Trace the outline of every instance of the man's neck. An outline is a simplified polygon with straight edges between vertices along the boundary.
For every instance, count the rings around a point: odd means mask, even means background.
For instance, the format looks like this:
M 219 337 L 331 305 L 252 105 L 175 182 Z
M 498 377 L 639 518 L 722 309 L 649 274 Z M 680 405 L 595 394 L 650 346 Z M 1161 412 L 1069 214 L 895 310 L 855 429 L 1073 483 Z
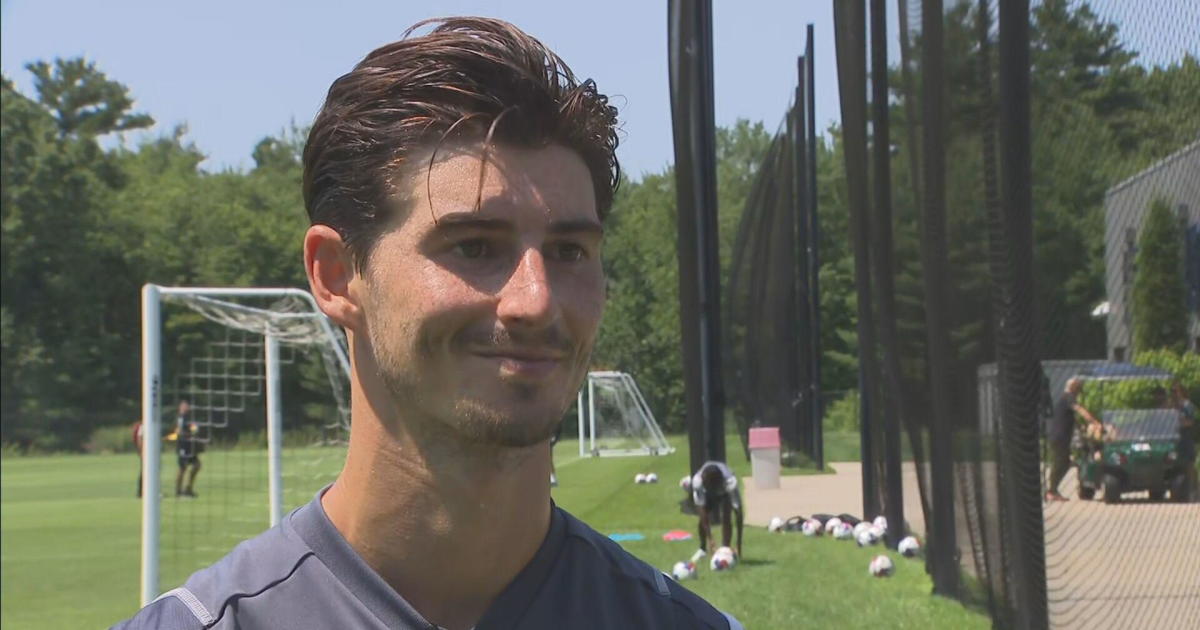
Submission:
M 375 414 L 355 414 L 346 467 L 321 502 L 333 524 L 362 558 L 425 618 L 451 630 L 473 626 L 502 591 L 533 558 L 546 536 L 550 520 L 549 484 L 550 450 L 546 443 L 522 450 L 456 444 L 451 440 L 416 437 L 396 422 L 385 424 Z M 358 411 L 370 405 L 356 405 Z

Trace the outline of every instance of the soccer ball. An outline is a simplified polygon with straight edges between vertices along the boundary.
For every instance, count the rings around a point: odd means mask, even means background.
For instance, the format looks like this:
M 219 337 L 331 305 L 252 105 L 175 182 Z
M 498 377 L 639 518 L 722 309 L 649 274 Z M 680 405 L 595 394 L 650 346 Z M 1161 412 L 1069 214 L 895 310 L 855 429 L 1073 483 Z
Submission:
M 876 555 L 869 564 L 869 573 L 875 577 L 888 577 L 892 575 L 894 571 L 894 566 L 890 558 L 885 555 Z
M 914 536 L 908 536 L 900 541 L 898 548 L 899 553 L 906 557 L 914 557 L 919 554 L 921 549 L 919 540 Z
M 710 560 L 710 568 L 714 571 L 722 571 L 732 569 L 737 563 L 736 555 L 732 549 L 728 547 L 719 547 Z
M 771 519 L 767 528 L 769 532 L 774 533 L 778 533 L 783 531 L 784 521 L 781 517 L 776 516 Z
M 687 562 L 679 561 L 673 566 L 672 575 L 678 582 L 686 579 L 695 579 L 697 575 L 695 564 L 691 562 Z
M 658 475 L 652 472 L 645 475 L 645 483 L 658 483 Z
M 881 514 L 874 519 L 873 524 L 876 527 L 886 532 L 888 525 L 886 517 Z
M 635 483 L 640 484 L 647 483 L 647 476 L 642 473 L 638 473 L 635 477 Z
M 679 481 L 679 487 L 686 491 L 691 491 L 691 482 L 692 484 L 691 476 L 686 475 Z
M 801 529 L 803 534 L 810 537 L 816 536 L 820 536 L 822 532 L 822 527 L 820 522 L 815 519 L 808 519 L 802 523 Z
M 877 543 L 879 539 L 874 528 L 869 528 L 862 531 L 856 538 L 857 544 L 861 547 L 871 546 Z
M 829 534 L 833 534 L 836 527 L 842 523 L 841 519 L 837 517 L 833 517 L 826 521 L 824 527 L 825 533 Z
M 881 540 L 885 537 L 886 533 L 886 528 L 882 528 L 873 525 L 869 530 L 877 540 Z
M 853 528 L 848 523 L 842 522 L 835 527 L 833 534 L 834 538 L 840 540 L 846 540 L 853 537 Z
M 855 525 L 852 531 L 854 538 L 857 538 L 864 531 L 870 529 L 872 523 L 865 521 L 861 521 Z

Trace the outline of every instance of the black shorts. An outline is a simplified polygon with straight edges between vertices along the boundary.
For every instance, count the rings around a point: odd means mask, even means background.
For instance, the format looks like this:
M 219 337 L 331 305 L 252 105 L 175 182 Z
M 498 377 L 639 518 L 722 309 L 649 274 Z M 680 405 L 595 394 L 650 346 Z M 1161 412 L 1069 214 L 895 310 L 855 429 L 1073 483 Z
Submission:
M 179 454 L 178 457 L 178 466 L 182 469 L 192 465 L 199 466 L 199 460 L 198 455 L 194 454 L 189 455 Z

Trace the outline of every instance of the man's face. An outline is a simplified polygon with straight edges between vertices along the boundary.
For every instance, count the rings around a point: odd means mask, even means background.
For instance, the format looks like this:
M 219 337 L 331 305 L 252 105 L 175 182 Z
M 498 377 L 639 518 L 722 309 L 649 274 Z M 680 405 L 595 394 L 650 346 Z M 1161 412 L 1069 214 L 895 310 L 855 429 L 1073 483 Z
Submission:
M 184 415 L 188 414 L 190 410 L 190 404 L 186 401 L 180 401 L 178 411 L 179 415 Z
M 577 153 L 556 145 L 539 150 L 496 146 L 489 153 L 481 187 L 481 152 L 478 143 L 441 148 L 437 163 L 397 182 L 397 190 L 406 201 L 397 225 L 384 233 L 370 253 L 363 280 L 366 333 L 380 376 L 407 422 L 437 422 L 467 442 L 513 447 L 528 446 L 547 440 L 583 380 L 603 309 L 605 288 L 600 252 L 602 233 L 589 171 Z

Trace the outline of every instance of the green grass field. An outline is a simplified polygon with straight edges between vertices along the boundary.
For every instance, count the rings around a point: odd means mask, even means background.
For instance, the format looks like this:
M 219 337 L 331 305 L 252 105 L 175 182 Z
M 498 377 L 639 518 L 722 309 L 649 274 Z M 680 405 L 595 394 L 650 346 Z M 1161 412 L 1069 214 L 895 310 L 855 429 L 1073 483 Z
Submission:
M 137 610 L 140 504 L 133 496 L 138 461 L 133 455 L 6 457 L 0 460 L 0 615 L 5 630 L 105 627 Z M 715 574 L 702 567 L 699 580 L 685 582 L 691 589 L 738 617 L 748 628 L 791 628 L 814 623 L 861 627 L 877 624 L 890 628 L 987 628 L 988 618 L 955 602 L 930 595 L 931 584 L 920 562 L 892 555 L 898 570 L 892 579 L 871 579 L 865 570 L 873 552 L 830 539 L 808 539 L 796 534 L 772 535 L 757 527 L 747 527 L 743 563 L 733 572 Z M 647 539 L 623 544 L 634 554 L 663 570 L 691 555 L 695 542 L 663 543 L 660 535 L 670 529 L 695 530 L 695 518 L 679 513 L 677 480 L 687 472 L 687 457 L 683 449 L 669 456 L 579 459 L 575 442 L 563 441 L 556 450 L 561 486 L 553 491 L 556 502 L 603 533 L 639 532 Z M 265 455 L 257 451 L 209 452 L 196 487 L 200 498 L 164 500 L 163 591 L 174 586 L 191 570 L 187 563 L 205 563 L 222 556 L 236 541 L 266 527 Z M 336 449 L 294 449 L 285 457 L 286 500 L 290 507 L 304 502 L 341 467 L 341 453 Z M 656 485 L 633 485 L 636 472 L 657 472 L 663 481 Z M 164 488 L 173 491 L 173 463 L 164 458 Z M 684 439 L 671 440 L 680 448 Z

